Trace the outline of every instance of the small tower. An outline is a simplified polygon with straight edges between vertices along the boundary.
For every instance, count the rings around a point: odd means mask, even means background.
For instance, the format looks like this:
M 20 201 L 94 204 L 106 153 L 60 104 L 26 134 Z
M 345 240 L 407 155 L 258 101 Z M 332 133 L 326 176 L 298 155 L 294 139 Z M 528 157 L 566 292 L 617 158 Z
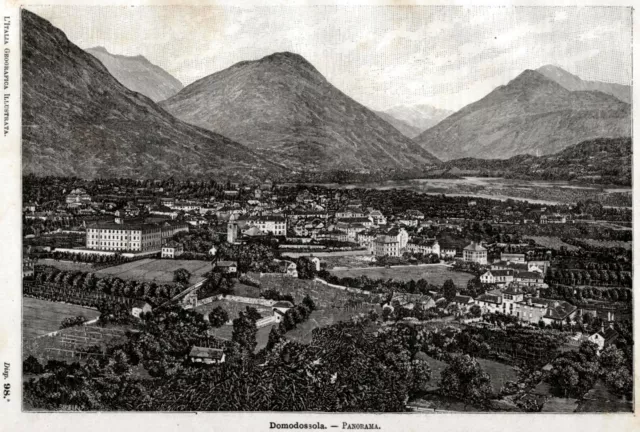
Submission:
M 237 239 L 238 227 L 237 223 L 234 221 L 230 221 L 227 226 L 227 242 L 230 243 L 236 243 Z

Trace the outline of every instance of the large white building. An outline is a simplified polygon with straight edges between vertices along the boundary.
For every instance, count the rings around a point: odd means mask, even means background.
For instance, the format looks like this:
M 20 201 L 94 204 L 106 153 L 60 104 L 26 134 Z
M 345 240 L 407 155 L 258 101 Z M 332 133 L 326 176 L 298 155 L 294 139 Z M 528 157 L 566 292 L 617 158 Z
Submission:
M 287 231 L 287 221 L 285 217 L 281 216 L 273 215 L 267 216 L 259 216 L 251 217 L 248 221 L 248 225 L 257 227 L 261 231 L 265 233 L 271 233 L 277 236 L 282 236 L 286 235 Z
M 125 223 L 121 224 L 115 223 L 99 223 L 87 226 L 86 235 L 86 247 L 90 249 L 108 251 L 120 251 L 143 252 L 156 250 L 160 251 L 164 242 L 178 232 L 184 231 L 188 231 L 188 226 L 183 223 L 167 223 L 161 224 L 139 223 Z
M 434 254 L 440 256 L 440 246 L 437 240 L 430 240 L 426 239 L 414 238 L 408 242 L 406 247 L 407 251 L 415 253 L 420 253 L 424 255 L 429 255 Z
M 477 243 L 473 242 L 466 246 L 463 250 L 463 261 L 474 262 L 485 265 L 487 264 L 487 251 L 484 247 Z
M 373 253 L 377 256 L 392 256 L 397 257 L 401 255 L 408 243 L 409 237 L 407 231 L 402 228 L 392 228 L 385 233 L 377 236 L 373 243 Z

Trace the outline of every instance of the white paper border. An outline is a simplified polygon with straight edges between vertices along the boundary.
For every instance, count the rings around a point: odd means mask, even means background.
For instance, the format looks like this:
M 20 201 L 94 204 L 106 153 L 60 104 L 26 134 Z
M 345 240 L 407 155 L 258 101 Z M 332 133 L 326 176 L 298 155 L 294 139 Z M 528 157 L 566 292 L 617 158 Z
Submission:
M 371 5 L 410 6 L 433 5 L 504 6 L 635 6 L 631 0 L 539 1 L 508 0 L 486 1 L 410 1 L 372 0 L 368 1 L 338 0 L 331 1 L 277 0 L 260 1 L 250 0 L 188 0 L 184 1 L 166 0 L 127 1 L 123 0 L 54 0 L 48 1 L 26 0 L 5 0 L 2 15 L 11 17 L 10 43 L 2 48 L 10 48 L 10 133 L 7 137 L 0 135 L 0 257 L 0 374 L 5 362 L 10 363 L 10 375 L 7 381 L 0 375 L 0 394 L 5 383 L 11 383 L 10 403 L 0 398 L 0 431 L 77 431 L 145 430 L 242 431 L 283 430 L 270 428 L 270 423 L 321 422 L 330 430 L 342 430 L 342 422 L 376 423 L 383 431 L 417 431 L 436 430 L 440 432 L 459 431 L 463 432 L 532 431 L 539 432 L 556 431 L 627 431 L 640 430 L 640 422 L 635 414 L 497 414 L 485 413 L 429 414 L 415 413 L 393 414 L 325 414 L 291 413 L 141 413 L 134 412 L 102 413 L 22 413 L 21 328 L 21 253 L 22 249 L 21 210 L 20 36 L 19 32 L 20 22 L 19 6 L 24 5 L 229 5 L 250 7 L 254 5 Z M 639 24 L 634 10 L 633 31 L 633 82 L 638 83 L 638 58 L 635 54 L 638 46 Z M 637 372 L 637 360 L 634 364 L 635 386 L 634 395 L 638 395 L 640 376 Z M 634 243 L 634 274 L 637 274 L 638 245 Z M 638 215 L 634 212 L 634 238 L 637 237 Z M 640 155 L 634 151 L 634 167 L 640 167 Z M 634 85 L 633 92 L 634 107 L 640 92 Z M 634 111 L 633 130 L 638 130 L 638 119 Z M 634 210 L 638 203 L 638 193 L 633 190 Z M 638 334 L 638 321 L 634 313 L 634 334 Z M 636 294 L 640 283 L 636 277 L 633 283 Z M 640 350 L 636 344 L 634 355 L 638 360 Z M 634 170 L 634 185 L 638 177 Z M 634 299 L 634 312 L 637 301 L 637 294 Z

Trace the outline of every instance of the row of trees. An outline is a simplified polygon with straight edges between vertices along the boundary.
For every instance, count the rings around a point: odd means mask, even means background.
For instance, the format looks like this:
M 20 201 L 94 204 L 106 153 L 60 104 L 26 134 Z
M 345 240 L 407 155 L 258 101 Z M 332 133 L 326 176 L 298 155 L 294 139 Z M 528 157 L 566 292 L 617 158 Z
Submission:
M 632 290 L 628 288 L 622 288 L 610 287 L 606 288 L 600 287 L 576 286 L 550 285 L 549 288 L 540 290 L 541 297 L 554 299 L 555 298 L 564 299 L 575 304 L 587 299 L 611 301 L 614 302 L 632 302 Z
M 86 253 L 78 253 L 54 251 L 44 258 L 51 258 L 57 261 L 65 260 L 66 261 L 91 263 L 102 264 L 109 264 L 116 265 L 133 261 L 136 259 L 143 259 L 141 258 L 127 258 L 118 253 L 111 255 L 102 255 Z
M 319 277 L 332 284 L 356 288 L 365 291 L 377 293 L 382 292 L 397 292 L 421 294 L 427 295 L 431 291 L 439 291 L 440 287 L 429 283 L 426 279 L 404 281 L 393 279 L 383 280 L 385 279 L 372 279 L 365 275 L 354 277 L 338 277 L 325 270 L 321 270 L 318 274 Z
M 578 285 L 609 286 L 619 286 L 630 287 L 632 284 L 632 275 L 630 271 L 598 270 L 582 270 L 578 269 L 568 270 L 564 270 L 552 267 L 547 272 L 545 279 L 548 284 Z
M 134 280 L 123 280 L 117 277 L 97 277 L 92 273 L 77 271 L 67 271 L 48 266 L 37 266 L 34 284 L 46 287 L 50 285 L 67 290 L 71 294 L 76 293 L 103 293 L 109 295 L 134 299 L 147 299 L 157 303 L 167 300 L 178 294 L 183 288 L 178 285 L 159 285 L 154 282 L 141 282 Z

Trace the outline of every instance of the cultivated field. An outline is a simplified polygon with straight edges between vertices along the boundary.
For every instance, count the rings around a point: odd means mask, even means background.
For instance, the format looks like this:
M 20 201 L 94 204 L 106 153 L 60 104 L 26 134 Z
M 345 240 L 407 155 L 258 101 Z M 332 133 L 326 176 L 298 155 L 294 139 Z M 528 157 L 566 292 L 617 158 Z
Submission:
M 372 256 L 367 255 L 365 256 L 351 256 L 329 257 L 323 258 L 322 262 L 325 262 L 328 270 L 330 270 L 336 267 L 345 267 L 349 268 L 356 267 L 363 267 L 367 265 L 369 260 Z
M 590 239 L 580 239 L 591 246 L 607 248 L 623 248 L 627 250 L 632 250 L 632 242 L 618 241 L 609 241 Z
M 95 325 L 80 325 L 61 330 L 53 335 L 26 340 L 23 349 L 23 358 L 33 355 L 38 358 L 51 359 L 74 362 L 87 360 L 91 357 L 101 357 L 107 348 L 123 341 L 128 328 L 121 326 L 100 327 Z
M 260 298 L 261 288 L 258 288 L 244 284 L 240 282 L 236 282 L 233 287 L 233 295 L 244 297 L 255 298 Z
M 316 328 L 329 326 L 341 321 L 348 321 L 354 316 L 362 313 L 366 313 L 372 309 L 375 309 L 381 315 L 381 309 L 379 305 L 369 304 L 365 304 L 355 309 L 332 308 L 317 310 L 313 311 L 311 315 L 307 321 L 298 324 L 297 328 L 286 333 L 286 338 L 288 339 L 307 344 L 311 342 L 312 336 L 312 331 Z
M 42 265 L 46 265 L 51 266 L 63 271 L 72 271 L 93 272 L 93 265 L 90 263 L 77 262 L 62 260 L 56 260 L 47 258 L 49 259 L 42 259 L 38 260 L 37 264 Z
M 392 279 L 404 281 L 424 279 L 430 283 L 436 285 L 441 285 L 448 279 L 452 279 L 457 286 L 466 286 L 468 281 L 473 278 L 473 274 L 451 271 L 446 265 L 427 265 L 425 266 L 393 266 L 389 268 L 382 267 L 362 268 L 343 270 L 334 270 L 330 272 L 339 277 L 358 277 L 364 275 L 372 279 Z
M 270 331 L 273 326 L 273 324 L 258 329 L 256 337 L 257 341 L 256 351 L 263 349 L 267 344 Z M 231 325 L 223 325 L 222 327 L 210 330 L 209 333 L 214 336 L 226 340 L 231 340 L 232 336 L 233 326 Z
M 151 259 L 143 259 L 95 271 L 98 277 L 106 277 L 104 276 L 118 277 L 125 280 L 152 281 L 165 284 L 173 282 L 174 275 L 174 271 L 180 268 L 184 268 L 191 273 L 190 283 L 195 283 L 203 277 L 203 275 L 212 269 L 211 263 L 207 261 L 189 260 Z
M 517 381 L 517 374 L 514 368 L 511 366 L 496 362 L 496 361 L 479 358 L 477 359 L 484 371 L 490 375 L 492 387 L 495 392 L 499 392 L 503 385 L 508 381 Z
M 371 296 L 367 294 L 360 295 L 352 293 L 336 288 L 329 287 L 321 283 L 310 280 L 305 280 L 296 278 L 273 275 L 264 275 L 261 279 L 259 275 L 251 274 L 251 276 L 259 280 L 263 291 L 273 289 L 283 294 L 291 294 L 296 303 L 300 303 L 307 294 L 314 300 L 318 309 L 323 309 L 331 307 L 344 305 L 348 299 L 375 302 L 378 296 Z
M 203 315 L 207 315 L 214 309 L 219 306 L 226 310 L 229 316 L 229 319 L 232 320 L 238 317 L 240 311 L 245 311 L 247 306 L 255 308 L 263 317 L 272 315 L 272 311 L 270 307 L 266 306 L 252 304 L 232 301 L 224 300 L 224 299 L 209 303 L 205 305 L 198 306 L 195 310 Z
M 98 311 L 81 306 L 25 297 L 23 300 L 23 317 L 22 321 L 23 333 L 23 338 L 29 339 L 58 330 L 63 319 L 81 315 L 90 320 L 99 317 Z
M 578 250 L 579 248 L 575 246 L 568 244 L 564 242 L 558 237 L 534 236 L 530 236 L 526 239 L 531 239 L 535 241 L 536 244 L 545 247 L 558 250 L 563 246 L 567 248 L 567 250 Z

